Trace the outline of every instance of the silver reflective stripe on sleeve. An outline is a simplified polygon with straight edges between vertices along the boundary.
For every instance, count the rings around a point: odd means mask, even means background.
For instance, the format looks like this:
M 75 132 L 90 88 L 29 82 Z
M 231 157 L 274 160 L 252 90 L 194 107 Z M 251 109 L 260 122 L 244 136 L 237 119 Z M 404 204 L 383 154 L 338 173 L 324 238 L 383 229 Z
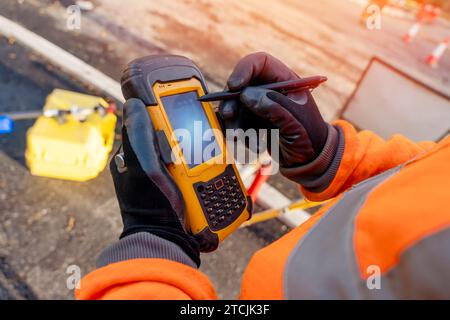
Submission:
M 381 276 L 380 283 L 380 288 L 369 289 L 366 280 L 362 279 L 356 261 L 353 238 L 355 217 L 360 210 L 370 193 L 378 186 L 400 170 L 404 166 L 400 166 L 383 173 L 359 184 L 348 191 L 343 196 L 300 241 L 292 252 L 287 262 L 284 277 L 284 294 L 286 299 L 450 299 L 450 226 L 426 237 L 409 248 L 402 254 L 397 265 Z
M 288 259 L 284 276 L 284 293 L 286 299 L 354 299 L 361 298 L 362 284 L 356 262 L 353 245 L 354 219 L 371 191 L 378 185 L 400 170 L 401 167 L 397 167 L 362 182 L 346 192 L 343 196 L 300 241 L 294 249 Z
M 405 251 L 397 265 L 383 276 L 381 282 L 381 289 L 384 285 L 390 291 L 393 298 L 410 299 L 450 299 L 450 227 L 449 227 L 425 238 Z M 381 290 L 376 297 L 381 294 L 380 298 L 384 298 L 383 291 L 386 290 Z M 372 293 L 377 294 L 377 292 Z

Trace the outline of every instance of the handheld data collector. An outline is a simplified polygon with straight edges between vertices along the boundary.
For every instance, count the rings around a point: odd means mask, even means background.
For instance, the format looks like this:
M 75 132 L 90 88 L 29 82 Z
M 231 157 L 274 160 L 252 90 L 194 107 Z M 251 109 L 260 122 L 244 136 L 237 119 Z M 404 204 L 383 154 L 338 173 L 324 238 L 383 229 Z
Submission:
M 197 99 L 208 92 L 205 81 L 198 67 L 190 60 L 182 56 L 168 55 L 155 55 L 137 59 L 129 63 L 121 79 L 122 91 L 126 99 L 135 98 L 142 100 L 146 105 L 160 144 L 161 156 L 184 198 L 186 211 L 186 228 L 199 242 L 201 251 L 206 252 L 215 250 L 220 242 L 251 217 L 252 203 L 241 180 L 232 157 L 228 156 L 224 137 L 214 110 L 209 102 L 201 102 Z M 161 149 L 161 144 L 169 147 Z

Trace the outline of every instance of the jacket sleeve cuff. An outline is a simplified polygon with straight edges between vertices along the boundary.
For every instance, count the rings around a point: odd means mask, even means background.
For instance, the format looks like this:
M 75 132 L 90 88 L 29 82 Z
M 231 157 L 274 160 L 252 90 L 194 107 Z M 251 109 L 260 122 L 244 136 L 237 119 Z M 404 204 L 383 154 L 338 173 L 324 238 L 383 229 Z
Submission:
M 197 266 L 182 249 L 175 244 L 169 241 L 147 232 L 139 232 L 123 238 L 105 249 L 100 255 L 97 260 L 97 267 L 100 268 L 116 262 L 133 259 L 152 258 L 156 258 L 165 259 L 177 262 L 196 268 Z
M 344 136 L 341 128 L 337 126 L 328 125 L 328 136 L 324 147 L 321 153 L 314 161 L 302 166 L 290 168 L 280 168 L 281 173 L 286 177 L 293 181 L 298 183 L 311 192 L 321 192 L 329 186 L 333 180 L 338 170 L 342 157 L 344 149 Z

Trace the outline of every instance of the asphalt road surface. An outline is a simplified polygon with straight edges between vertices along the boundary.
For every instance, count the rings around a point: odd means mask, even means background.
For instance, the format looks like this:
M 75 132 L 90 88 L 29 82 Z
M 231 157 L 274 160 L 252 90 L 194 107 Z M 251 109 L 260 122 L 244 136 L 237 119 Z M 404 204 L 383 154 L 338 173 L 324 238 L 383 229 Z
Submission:
M 24 158 L 26 130 L 33 124 L 32 120 L 15 122 L 15 130 L 13 134 L 0 136 L 0 198 L 1 204 L 0 227 L 0 282 L 2 298 L 69 298 L 72 294 L 65 286 L 65 271 L 68 265 L 77 264 L 86 268 L 92 268 L 95 254 L 106 242 L 114 238 L 114 233 L 102 235 L 111 231 L 111 227 L 102 228 L 105 223 L 109 224 L 113 222 L 98 220 L 95 209 L 101 210 L 101 204 L 112 196 L 108 174 L 104 174 L 94 181 L 84 184 L 79 184 L 31 176 L 25 166 Z M 83 92 L 88 90 L 22 47 L 5 38 L 0 38 L 0 112 L 40 110 L 48 94 L 55 88 L 60 88 Z M 100 215 L 116 217 L 117 213 L 104 208 Z M 75 218 L 75 229 L 67 230 L 68 221 Z M 86 238 L 99 233 L 98 240 L 91 242 Z M 98 241 L 104 243 L 98 247 Z

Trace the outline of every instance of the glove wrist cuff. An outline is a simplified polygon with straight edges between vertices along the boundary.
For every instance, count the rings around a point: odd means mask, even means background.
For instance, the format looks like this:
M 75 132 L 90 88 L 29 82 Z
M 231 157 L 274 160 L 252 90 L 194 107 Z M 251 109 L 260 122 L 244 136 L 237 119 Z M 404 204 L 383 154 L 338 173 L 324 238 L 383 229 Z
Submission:
M 311 184 L 312 181 L 315 181 L 325 173 L 332 163 L 338 149 L 339 141 L 339 131 L 333 126 L 327 123 L 328 129 L 328 135 L 324 146 L 321 152 L 317 158 L 308 164 L 289 168 L 285 167 L 281 167 L 280 170 L 285 177 L 306 187 Z
M 121 234 L 120 239 L 124 239 L 128 237 L 137 233 L 146 232 L 171 242 L 181 248 L 192 260 L 199 268 L 200 264 L 200 253 L 198 244 L 193 237 L 182 231 L 176 228 L 164 226 L 165 227 L 151 226 L 137 226 L 126 230 Z
M 100 268 L 110 264 L 133 259 L 165 259 L 181 263 L 196 268 L 195 264 L 181 248 L 172 242 L 147 232 L 138 232 L 122 239 L 105 249 L 100 255 L 97 260 L 97 267 Z

